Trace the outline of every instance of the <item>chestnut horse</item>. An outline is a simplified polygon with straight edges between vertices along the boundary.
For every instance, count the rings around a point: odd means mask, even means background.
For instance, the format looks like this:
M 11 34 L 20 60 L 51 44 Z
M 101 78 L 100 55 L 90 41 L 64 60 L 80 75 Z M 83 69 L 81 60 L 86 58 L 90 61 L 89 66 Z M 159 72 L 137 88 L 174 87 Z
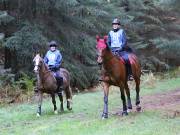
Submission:
M 109 88 L 111 85 L 118 86 L 120 89 L 121 97 L 123 104 L 123 110 L 122 115 L 127 115 L 129 110 L 133 108 L 132 107 L 130 95 L 130 91 L 127 83 L 128 79 L 127 80 L 126 68 L 123 59 L 118 57 L 114 55 L 113 54 L 110 49 L 107 45 L 107 38 L 105 35 L 104 39 L 100 39 L 98 35 L 96 38 L 97 42 L 97 47 L 96 45 L 98 55 L 98 59 L 97 60 L 98 64 L 102 64 L 102 68 L 103 72 L 102 71 L 103 78 L 102 82 L 104 93 L 104 107 L 103 111 L 102 118 L 108 118 L 108 100 Z M 140 82 L 141 70 L 140 65 L 135 55 L 131 53 L 130 52 L 128 56 L 131 64 L 132 74 L 136 84 L 136 110 L 139 111 L 141 110 L 139 94 L 140 88 Z M 126 101 L 125 92 L 127 96 L 127 100 L 128 104 L 126 106 Z
M 52 102 L 54 106 L 54 113 L 56 114 L 58 113 L 56 105 L 55 94 L 56 93 L 57 93 L 57 88 L 58 88 L 56 80 L 52 72 L 52 71 L 49 70 L 47 65 L 45 64 L 43 59 L 41 58 L 39 54 L 37 54 L 34 58 L 33 60 L 34 64 L 34 72 L 35 72 L 37 76 L 38 90 L 38 105 L 37 116 L 40 116 L 41 114 L 41 107 L 42 103 L 43 93 L 47 93 L 51 95 L 52 99 Z M 70 76 L 69 72 L 65 69 L 64 68 L 60 68 L 59 74 L 63 77 L 63 89 L 66 95 L 67 103 L 67 109 L 69 110 L 73 109 L 71 107 L 72 96 L 72 93 L 70 85 Z M 63 105 L 63 97 L 62 93 L 59 93 L 58 91 L 58 95 L 61 103 L 60 108 L 62 112 L 64 110 Z

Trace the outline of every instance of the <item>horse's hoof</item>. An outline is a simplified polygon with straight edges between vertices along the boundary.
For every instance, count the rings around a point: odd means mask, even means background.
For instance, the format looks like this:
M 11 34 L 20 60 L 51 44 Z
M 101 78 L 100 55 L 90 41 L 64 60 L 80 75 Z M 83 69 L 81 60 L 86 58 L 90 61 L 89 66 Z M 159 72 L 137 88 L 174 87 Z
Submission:
M 139 105 L 137 105 L 136 110 L 137 112 L 141 112 L 141 106 Z
M 64 108 L 62 108 L 61 107 L 60 112 L 64 112 Z
M 102 120 L 105 119 L 109 118 L 108 117 L 108 114 L 102 114 Z
M 128 112 L 127 111 L 123 111 L 122 114 L 122 116 L 127 116 L 128 114 Z
M 54 114 L 56 114 L 57 116 L 58 112 L 57 109 L 56 111 L 55 109 Z
M 72 107 L 70 107 L 66 108 L 70 111 L 72 110 Z
M 38 117 L 42 116 L 38 113 L 35 115 Z
M 101 120 L 102 119 L 103 120 L 108 119 L 108 117 L 102 116 Z
M 108 116 L 102 116 L 102 121 L 104 119 L 108 119 Z
M 133 112 L 132 111 L 132 109 L 127 109 L 127 113 Z

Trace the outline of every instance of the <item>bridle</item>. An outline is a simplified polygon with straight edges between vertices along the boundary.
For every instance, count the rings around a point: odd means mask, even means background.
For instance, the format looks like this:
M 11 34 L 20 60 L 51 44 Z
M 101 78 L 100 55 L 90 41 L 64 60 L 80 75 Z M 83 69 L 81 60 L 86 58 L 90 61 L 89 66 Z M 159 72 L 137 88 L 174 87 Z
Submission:
M 34 60 L 36 63 L 34 66 L 34 70 L 37 75 L 39 75 L 39 71 L 43 63 L 43 60 L 39 59 L 39 61 L 37 62 Z M 48 73 L 52 71 L 48 70 L 45 72 L 43 72 L 44 76 L 46 76 L 47 72 Z M 36 67 L 36 72 L 35 70 Z M 46 66 L 45 64 L 44 66 Z
M 97 54 L 98 58 L 101 57 L 102 62 L 98 64 L 104 64 L 106 63 L 112 59 L 116 56 L 113 55 L 107 59 L 103 59 L 104 55 L 102 55 L 102 51 L 101 54 L 100 53 Z M 103 50 L 102 50 L 103 51 Z

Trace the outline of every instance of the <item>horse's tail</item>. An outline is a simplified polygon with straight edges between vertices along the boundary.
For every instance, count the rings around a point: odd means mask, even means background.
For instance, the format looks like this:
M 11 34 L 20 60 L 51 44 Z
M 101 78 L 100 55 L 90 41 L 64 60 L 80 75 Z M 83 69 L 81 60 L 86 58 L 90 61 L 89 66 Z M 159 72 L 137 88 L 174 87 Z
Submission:
M 65 91 L 66 95 L 66 99 L 68 100 L 72 100 L 72 90 L 70 86 L 68 86 Z
M 65 89 L 66 99 L 68 100 L 72 100 L 72 90 L 70 84 L 70 75 L 69 71 L 64 68 L 61 68 L 60 71 L 63 72 L 65 78 L 67 82 L 66 88 Z
M 135 72 L 136 70 L 136 75 L 140 77 L 141 75 L 141 68 L 140 63 L 136 55 L 132 53 L 130 53 L 129 56 L 129 60 L 132 68 L 134 67 Z M 132 69 L 132 70 L 133 70 L 134 69 Z

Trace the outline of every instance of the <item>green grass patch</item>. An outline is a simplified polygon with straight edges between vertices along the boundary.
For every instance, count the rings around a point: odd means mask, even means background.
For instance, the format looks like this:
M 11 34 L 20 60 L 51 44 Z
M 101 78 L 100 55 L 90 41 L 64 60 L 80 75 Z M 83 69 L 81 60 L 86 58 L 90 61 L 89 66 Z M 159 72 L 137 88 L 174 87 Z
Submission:
M 112 87 L 109 97 L 109 108 L 110 116 L 108 120 L 101 120 L 101 115 L 103 107 L 103 92 L 101 87 L 98 87 L 96 92 L 76 94 L 73 98 L 73 111 L 67 111 L 66 108 L 64 113 L 60 113 L 56 116 L 53 112 L 53 106 L 49 98 L 44 100 L 42 108 L 42 115 L 39 119 L 36 116 L 37 103 L 32 103 L 14 104 L 0 108 L 0 135 L 22 135 L 26 134 L 33 135 L 73 135 L 176 135 L 180 133 L 180 117 L 169 118 L 171 117 L 165 117 L 163 113 L 159 111 L 155 110 L 145 110 L 141 113 L 134 112 L 130 113 L 127 117 L 117 116 L 119 115 L 113 115 L 113 111 L 122 108 L 122 103 L 120 97 L 120 91 L 116 88 Z M 166 80 L 160 81 L 156 81 L 153 88 L 144 86 L 141 89 L 141 96 L 150 94 L 154 94 L 164 92 L 168 92 L 175 89 L 180 88 L 180 78 L 174 78 Z M 135 91 L 133 89 L 131 92 L 134 106 Z M 60 105 L 58 99 L 56 97 L 58 109 Z

